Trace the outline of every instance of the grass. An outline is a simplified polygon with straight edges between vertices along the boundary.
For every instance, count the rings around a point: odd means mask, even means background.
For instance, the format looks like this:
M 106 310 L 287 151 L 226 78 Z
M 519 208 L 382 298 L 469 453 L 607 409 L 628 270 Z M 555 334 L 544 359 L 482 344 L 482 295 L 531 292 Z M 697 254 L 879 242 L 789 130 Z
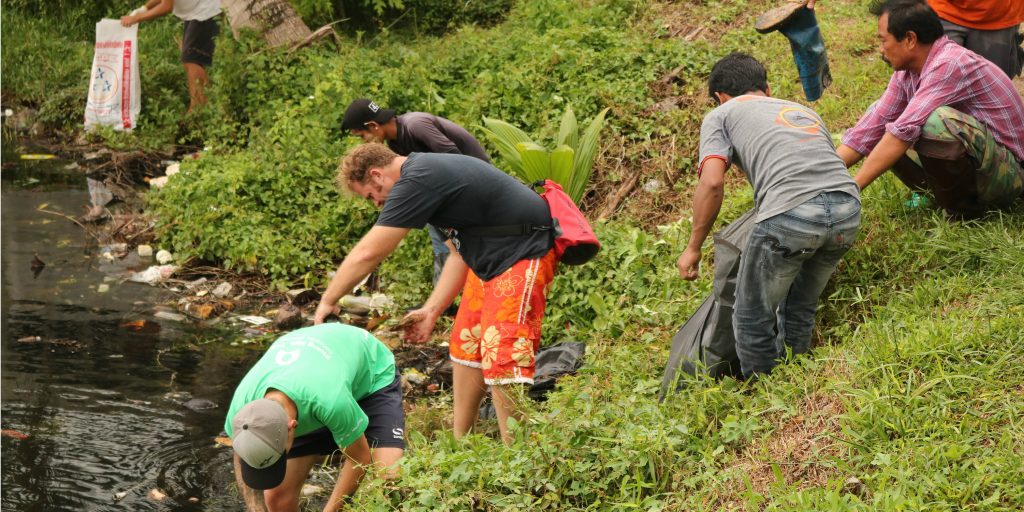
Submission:
M 771 377 L 748 388 L 735 381 L 698 381 L 659 405 L 656 396 L 670 330 L 638 328 L 615 339 L 598 336 L 590 340 L 588 364 L 579 375 L 565 380 L 547 404 L 534 410 L 512 446 L 506 447 L 491 435 L 455 441 L 436 411 L 413 408 L 411 444 L 400 484 L 368 483 L 357 500 L 360 509 L 378 510 L 1019 510 L 1024 504 L 1020 459 L 1024 453 L 1024 375 L 1024 292 L 1021 285 L 1024 215 L 1020 208 L 973 223 L 951 225 L 933 210 L 903 210 L 903 189 L 888 175 L 866 192 L 864 238 L 851 253 L 822 307 L 818 346 L 812 354 L 780 367 Z

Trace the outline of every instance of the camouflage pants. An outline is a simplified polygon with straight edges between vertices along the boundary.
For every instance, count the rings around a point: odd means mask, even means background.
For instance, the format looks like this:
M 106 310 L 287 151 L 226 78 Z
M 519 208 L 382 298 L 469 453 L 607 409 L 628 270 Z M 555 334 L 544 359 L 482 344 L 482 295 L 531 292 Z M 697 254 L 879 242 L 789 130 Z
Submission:
M 995 141 L 988 129 L 973 117 L 945 105 L 935 110 L 927 120 L 918 141 L 893 168 L 894 173 L 911 189 L 931 192 L 939 205 L 954 212 L 973 213 L 981 211 L 990 206 L 1007 206 L 1024 192 L 1024 169 L 1010 150 Z

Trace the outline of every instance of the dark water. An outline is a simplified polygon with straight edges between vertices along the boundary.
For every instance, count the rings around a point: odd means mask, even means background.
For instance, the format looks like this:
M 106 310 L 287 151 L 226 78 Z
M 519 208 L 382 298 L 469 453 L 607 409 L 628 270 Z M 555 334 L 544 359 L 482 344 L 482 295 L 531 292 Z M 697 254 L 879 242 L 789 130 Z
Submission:
M 240 510 L 230 469 L 230 449 L 216 446 L 214 439 L 222 430 L 224 409 L 235 386 L 254 356 L 226 346 L 223 333 L 201 332 L 189 325 L 153 318 L 153 305 L 174 299 L 161 289 L 119 280 L 103 282 L 128 270 L 123 264 L 101 264 L 94 242 L 78 226 L 63 218 L 38 211 L 39 206 L 73 215 L 83 214 L 89 199 L 82 170 L 65 170 L 66 160 L 22 161 L 17 152 L 37 152 L 4 139 L 2 179 L 2 329 L 0 335 L 2 342 L 2 446 L 2 509 L 15 511 Z M 193 411 L 182 404 L 189 397 L 207 399 L 220 406 L 211 410 Z M 37 277 L 32 274 L 31 263 L 34 253 L 47 264 Z M 143 333 L 131 330 L 130 322 L 148 321 Z M 160 502 L 149 497 L 151 489 L 158 489 L 167 496 Z M 97 292 L 100 284 L 108 284 L 109 292 Z

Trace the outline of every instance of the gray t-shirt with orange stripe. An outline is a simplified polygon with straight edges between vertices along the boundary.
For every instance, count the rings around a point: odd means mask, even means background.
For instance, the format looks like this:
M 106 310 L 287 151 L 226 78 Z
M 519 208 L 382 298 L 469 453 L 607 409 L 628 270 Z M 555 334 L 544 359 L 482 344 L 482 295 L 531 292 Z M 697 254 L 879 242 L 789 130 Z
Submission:
M 708 114 L 703 120 L 700 137 L 700 161 L 702 166 L 708 158 L 720 158 L 740 168 L 754 189 L 757 223 L 789 210 L 823 192 L 836 191 L 848 193 L 859 200 L 859 190 L 836 151 L 834 143 L 821 118 L 808 107 L 789 101 L 758 95 L 744 95 L 731 99 Z

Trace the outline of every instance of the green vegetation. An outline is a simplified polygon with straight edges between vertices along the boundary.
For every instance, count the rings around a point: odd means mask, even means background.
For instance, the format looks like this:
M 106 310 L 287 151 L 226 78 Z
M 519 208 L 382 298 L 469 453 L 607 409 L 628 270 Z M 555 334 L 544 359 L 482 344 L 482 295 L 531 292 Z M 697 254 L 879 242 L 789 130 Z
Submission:
M 38 109 L 38 118 L 53 131 L 70 131 L 80 129 L 83 118 L 95 37 L 95 23 L 102 18 L 117 18 L 138 6 L 136 1 L 68 1 L 40 2 L 16 0 L 5 4 L 2 13 L 2 56 L 3 90 L 5 101 Z M 182 68 L 178 61 L 178 52 L 175 37 L 180 38 L 181 22 L 166 17 L 146 24 L 139 32 L 139 67 L 144 70 L 142 88 L 144 105 L 136 134 L 128 136 L 107 130 L 96 135 L 107 137 L 113 147 L 160 149 L 175 142 L 179 120 L 184 115 L 188 102 Z
M 595 157 L 598 149 L 599 138 L 608 108 L 601 111 L 581 135 L 576 118 L 571 106 L 567 106 L 562 118 L 554 150 L 548 150 L 535 142 L 525 132 L 506 122 L 484 117 L 485 132 L 506 162 L 506 170 L 526 183 L 533 183 L 546 179 L 550 179 L 564 186 L 567 194 L 578 203 L 589 185 Z
M 487 434 L 454 441 L 443 413 L 446 398 L 417 405 L 409 419 L 411 444 L 400 482 L 368 482 L 355 501 L 356 510 L 1013 510 L 1024 509 L 1024 373 L 1024 206 L 976 222 L 951 224 L 934 210 L 904 208 L 906 189 L 886 175 L 865 193 L 862 236 L 840 267 L 819 312 L 818 348 L 749 388 L 733 380 L 697 381 L 659 405 L 656 396 L 671 335 L 710 290 L 710 271 L 694 284 L 679 280 L 674 263 L 687 237 L 699 121 L 709 107 L 704 80 L 715 58 L 736 49 L 747 51 L 766 62 L 774 96 L 797 99 L 801 94 L 787 42 L 777 34 L 759 36 L 749 27 L 768 1 L 662 3 L 642 0 L 520 0 L 496 27 L 464 25 L 439 38 L 385 30 L 342 37 L 339 43 L 287 54 L 265 51 L 253 37 L 219 39 L 209 108 L 188 121 L 189 137 L 201 137 L 210 148 L 150 200 L 165 244 L 177 252 L 285 283 L 300 280 L 318 284 L 374 219 L 373 209 L 332 189 L 337 158 L 357 141 L 338 132 L 344 104 L 365 95 L 393 109 L 433 111 L 472 129 L 486 116 L 514 123 L 545 147 L 560 141 L 561 112 L 570 104 L 585 121 L 611 108 L 585 204 L 598 212 L 620 189 L 627 191 L 611 219 L 593 223 L 605 247 L 594 262 L 561 270 L 550 293 L 544 338 L 574 337 L 588 342 L 587 366 L 532 412 L 509 448 Z M 51 21 L 18 15 L 22 2 L 3 11 L 3 90 L 40 107 L 60 127 L 75 124 L 87 77 L 91 33 L 66 35 Z M 814 107 L 837 133 L 850 126 L 882 90 L 890 70 L 875 56 L 873 26 L 863 0 L 831 0 L 818 7 L 835 82 Z M 140 146 L 174 142 L 186 98 L 172 42 L 177 26 L 170 22 L 141 30 L 146 101 L 141 129 L 115 142 Z M 429 244 L 418 232 L 380 268 L 388 292 L 404 307 L 421 301 L 429 285 Z M 726 223 L 751 206 L 749 188 L 734 176 L 721 217 Z M 69 57 L 58 66 L 48 58 L 61 50 Z

